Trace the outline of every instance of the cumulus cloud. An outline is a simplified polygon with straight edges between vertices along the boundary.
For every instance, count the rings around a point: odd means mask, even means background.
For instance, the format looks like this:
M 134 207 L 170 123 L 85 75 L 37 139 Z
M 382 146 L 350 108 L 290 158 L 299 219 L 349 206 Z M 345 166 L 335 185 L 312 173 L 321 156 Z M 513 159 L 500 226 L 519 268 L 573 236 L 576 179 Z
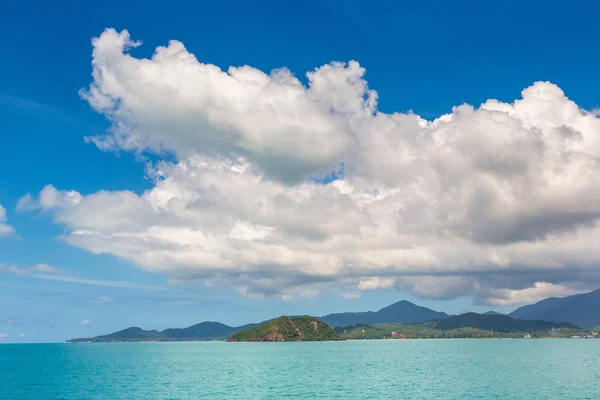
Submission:
M 0 340 L 1 340 L 9 336 L 7 333 L 0 333 Z
M 59 191 L 51 185 L 46 185 L 39 193 L 38 199 L 36 199 L 29 193 L 19 199 L 16 207 L 17 211 L 31 211 L 37 209 L 66 208 L 77 204 L 81 199 L 81 195 L 75 191 Z
M 87 325 L 89 325 L 93 322 L 90 320 L 85 319 L 81 321 L 80 324 L 84 326 Z
M 374 92 L 367 92 L 365 83 L 361 78 L 365 71 L 355 61 L 349 64 L 331 63 L 309 74 L 310 87 L 306 88 L 285 68 L 267 74 L 250 66 L 230 67 L 226 72 L 213 65 L 201 63 L 178 41 L 170 41 L 168 46 L 157 48 L 151 60 L 139 60 L 127 54 L 127 50 L 140 44 L 131 40 L 128 32 L 108 29 L 100 37 L 93 40 L 93 84 L 81 93 L 94 109 L 106 115 L 115 124 L 107 136 L 88 138 L 101 148 L 174 153 L 180 158 L 198 154 L 211 155 L 215 153 L 243 156 L 264 172 L 285 180 L 294 180 L 332 169 L 347 150 L 354 145 L 352 131 L 342 113 L 372 112 L 375 97 Z
M 14 236 L 15 234 L 15 228 L 10 225 L 6 223 L 7 221 L 6 209 L 1 205 L 0 206 L 0 238 L 3 237 Z
M 131 40 L 128 32 L 109 29 L 93 41 L 93 81 L 81 96 L 113 123 L 105 136 L 87 138 L 103 150 L 171 155 L 147 168 L 155 187 L 140 194 L 129 191 L 103 191 L 85 194 L 48 185 L 36 196 L 24 196 L 21 210 L 39 209 L 52 215 L 55 222 L 66 227 L 65 242 L 95 253 L 108 253 L 133 262 L 144 270 L 169 274 L 171 284 L 190 283 L 233 285 L 241 295 L 256 299 L 267 295 L 312 296 L 324 290 L 352 293 L 359 290 L 402 288 L 422 297 L 443 298 L 470 295 L 482 303 L 509 304 L 526 301 L 540 294 L 572 293 L 599 286 L 600 232 L 600 119 L 597 113 L 581 109 L 551 82 L 537 82 L 523 90 L 519 99 L 507 103 L 491 99 L 477 107 L 465 104 L 454 107 L 451 112 L 430 122 L 413 113 L 381 113 L 377 107 L 378 94 L 367 86 L 364 69 L 356 62 L 326 64 L 308 73 L 306 86 L 284 68 L 268 74 L 249 66 L 222 69 L 201 62 L 177 40 L 157 49 L 151 59 L 137 59 L 127 52 L 140 43 Z

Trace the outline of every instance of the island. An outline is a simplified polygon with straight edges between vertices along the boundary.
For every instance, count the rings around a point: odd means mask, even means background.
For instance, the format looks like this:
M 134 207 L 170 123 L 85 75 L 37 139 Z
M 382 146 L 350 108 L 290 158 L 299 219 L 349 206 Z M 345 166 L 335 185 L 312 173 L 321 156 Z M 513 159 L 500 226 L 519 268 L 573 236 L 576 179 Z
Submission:
M 232 334 L 228 340 L 230 342 L 295 342 L 318 341 L 333 341 L 342 340 L 339 334 L 332 328 L 316 317 L 306 316 L 294 317 L 282 316 L 273 320 L 257 326 L 238 332 Z
M 471 312 L 458 315 L 449 315 L 422 307 L 403 300 L 376 311 L 339 313 L 326 315 L 321 317 L 306 316 L 283 316 L 265 321 L 238 326 L 231 326 L 215 321 L 206 321 L 184 328 L 170 328 L 159 331 L 132 327 L 101 336 L 69 339 L 69 343 L 86 342 L 100 343 L 113 342 L 154 342 L 227 340 L 231 342 L 248 341 L 260 342 L 281 341 L 288 342 L 336 340 L 389 339 L 502 338 L 600 338 L 599 329 L 594 327 L 597 320 L 588 318 L 584 324 L 580 325 L 570 321 L 544 320 L 532 318 L 515 318 L 514 314 L 506 315 L 494 312 L 480 314 Z M 599 295 L 600 290 L 589 295 Z M 593 297 L 589 303 L 596 305 Z M 572 296 L 574 300 L 579 300 L 579 296 Z

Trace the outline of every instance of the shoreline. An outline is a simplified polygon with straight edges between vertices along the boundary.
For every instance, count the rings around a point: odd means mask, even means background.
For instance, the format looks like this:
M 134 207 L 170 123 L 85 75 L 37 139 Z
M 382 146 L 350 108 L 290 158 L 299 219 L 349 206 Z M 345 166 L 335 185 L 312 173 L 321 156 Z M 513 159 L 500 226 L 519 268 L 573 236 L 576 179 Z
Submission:
M 439 341 L 462 340 L 475 340 L 479 341 L 484 340 L 545 340 L 549 339 L 554 340 L 558 339 L 571 340 L 590 340 L 594 338 L 553 337 L 537 337 L 527 338 L 523 337 L 519 338 L 503 337 L 493 338 L 489 337 L 485 338 L 413 338 L 397 339 L 351 339 L 333 340 L 311 341 L 230 341 L 226 339 L 220 340 L 204 340 L 200 339 L 196 340 L 192 339 L 188 340 L 124 340 L 102 341 L 77 341 L 73 342 L 67 341 L 63 342 L 21 343 L 2 343 L 5 344 L 106 344 L 129 343 L 328 343 L 351 342 L 370 342 L 381 341 L 392 342 L 421 341 Z

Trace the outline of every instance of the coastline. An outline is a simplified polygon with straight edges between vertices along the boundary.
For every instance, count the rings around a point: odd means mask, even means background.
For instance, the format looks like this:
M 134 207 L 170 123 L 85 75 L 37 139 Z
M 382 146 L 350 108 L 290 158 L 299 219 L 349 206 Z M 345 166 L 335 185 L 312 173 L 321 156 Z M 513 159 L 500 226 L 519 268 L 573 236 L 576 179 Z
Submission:
M 40 343 L 3 343 L 6 344 L 106 344 L 129 343 L 324 343 L 347 342 L 375 342 L 380 341 L 393 342 L 422 341 L 439 341 L 462 340 L 475 340 L 479 341 L 484 340 L 554 340 L 562 339 L 567 340 L 590 340 L 593 338 L 586 338 L 582 337 L 578 338 L 568 337 L 548 336 L 546 337 L 530 337 L 532 338 L 518 337 L 468 337 L 460 338 L 456 337 L 450 338 L 416 338 L 394 339 L 385 339 L 381 338 L 373 339 L 353 339 L 302 341 L 230 341 L 226 339 L 218 340 L 204 340 L 200 339 L 180 340 L 122 340 L 100 341 L 72 341 L 68 340 L 64 342 Z

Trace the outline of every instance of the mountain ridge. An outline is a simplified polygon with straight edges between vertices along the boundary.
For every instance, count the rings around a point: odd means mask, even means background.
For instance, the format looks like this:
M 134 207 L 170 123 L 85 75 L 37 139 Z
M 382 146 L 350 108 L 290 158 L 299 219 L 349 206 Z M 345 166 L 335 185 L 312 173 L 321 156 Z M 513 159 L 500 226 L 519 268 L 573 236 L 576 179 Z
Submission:
M 567 323 L 557 323 L 548 321 L 528 320 L 518 320 L 502 315 L 467 313 L 455 315 L 442 319 L 434 320 L 413 324 L 388 323 L 372 325 L 358 325 L 335 329 L 345 339 L 438 339 L 461 338 L 546 338 L 567 337 L 593 335 L 590 337 L 597 337 L 593 333 Z
M 575 325 L 590 329 L 600 327 L 600 288 L 591 292 L 573 295 L 561 298 L 553 297 L 542 300 L 536 303 L 520 307 L 509 314 L 512 318 L 527 320 L 535 319 L 571 323 Z
M 456 316 L 433 310 L 415 304 L 406 300 L 396 302 L 377 311 L 336 313 L 328 314 L 322 317 L 313 317 L 335 328 L 363 325 L 394 324 L 416 324 L 432 321 L 455 321 L 454 317 L 468 318 L 464 315 L 478 315 L 510 318 L 504 321 L 509 325 L 514 324 L 510 320 L 538 321 L 547 322 L 554 327 L 559 323 L 568 323 L 576 327 L 591 329 L 600 327 L 600 288 L 592 292 L 559 298 L 548 298 L 530 305 L 523 306 L 508 314 L 503 314 L 492 311 L 483 314 L 467 313 Z M 180 341 L 203 340 L 225 340 L 235 333 L 267 323 L 274 321 L 275 318 L 258 323 L 253 323 L 235 327 L 214 321 L 206 321 L 183 328 L 169 328 L 162 331 L 154 330 L 147 330 L 137 327 L 131 327 L 105 335 L 89 338 L 79 338 L 67 340 L 70 342 L 100 342 L 123 341 Z M 302 316 L 292 316 L 291 318 L 299 318 Z
M 154 330 L 147 330 L 137 327 L 130 327 L 110 334 L 87 338 L 77 338 L 68 340 L 69 343 L 86 342 L 136 341 L 182 341 L 205 340 L 221 340 L 225 339 L 236 332 L 256 326 L 257 324 L 250 324 L 234 327 L 215 321 L 204 321 L 185 328 L 168 328 L 162 331 Z
M 169 328 L 162 331 L 152 330 L 147 331 L 137 327 L 131 327 L 110 334 L 87 338 L 68 339 L 69 343 L 84 342 L 137 341 L 180 341 L 203 340 L 224 340 L 234 333 L 266 323 L 273 321 L 273 318 L 265 321 L 234 327 L 214 321 L 206 321 L 184 328 Z M 406 300 L 400 300 L 377 311 L 357 312 L 334 313 L 318 318 L 324 323 L 333 327 L 361 324 L 394 323 L 414 323 L 448 317 L 446 313 L 432 310 L 426 307 L 420 306 Z M 293 316 L 289 318 L 296 318 L 301 316 Z
M 392 322 L 401 323 L 413 323 L 448 317 L 447 313 L 432 310 L 426 307 L 420 306 L 406 300 L 402 300 L 382 308 L 378 311 L 356 312 L 334 313 L 323 316 L 321 320 L 329 325 L 336 327 L 363 324 L 392 323 Z

